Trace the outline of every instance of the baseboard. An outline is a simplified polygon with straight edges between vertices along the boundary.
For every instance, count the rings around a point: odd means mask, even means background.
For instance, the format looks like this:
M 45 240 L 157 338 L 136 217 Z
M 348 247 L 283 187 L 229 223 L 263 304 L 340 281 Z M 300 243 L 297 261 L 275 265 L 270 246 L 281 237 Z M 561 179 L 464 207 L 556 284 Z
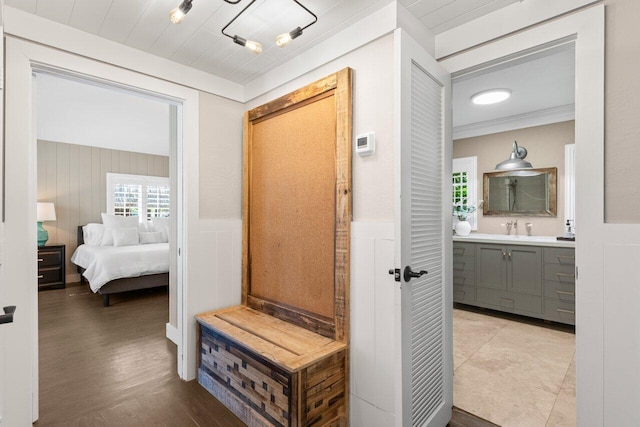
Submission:
M 178 345 L 179 336 L 177 328 L 170 324 L 171 323 L 166 323 L 166 337 L 175 344 Z

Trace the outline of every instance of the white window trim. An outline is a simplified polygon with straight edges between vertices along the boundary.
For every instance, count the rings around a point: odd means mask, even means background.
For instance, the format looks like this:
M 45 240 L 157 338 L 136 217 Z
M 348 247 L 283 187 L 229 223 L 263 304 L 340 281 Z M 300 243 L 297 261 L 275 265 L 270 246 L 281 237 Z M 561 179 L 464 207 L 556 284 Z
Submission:
M 458 172 L 467 172 L 467 195 L 469 203 L 475 203 L 479 200 L 477 196 L 477 183 L 478 179 L 477 174 L 477 156 L 469 156 L 471 157 L 458 158 L 454 158 L 452 164 L 452 174 Z M 478 210 L 469 216 L 468 220 L 471 226 L 471 230 L 477 231 L 478 225 L 478 217 L 477 219 Z M 453 228 L 458 221 L 454 216 L 452 223 Z
M 164 177 L 140 175 L 113 173 L 106 173 L 106 198 L 107 214 L 115 214 L 114 200 L 113 195 L 113 184 L 117 182 L 129 184 L 138 184 L 142 185 L 142 190 L 141 194 L 145 196 L 141 212 L 145 216 L 139 216 L 140 222 L 144 222 L 147 221 L 146 214 L 146 187 L 150 185 L 158 185 L 170 187 L 170 177 Z

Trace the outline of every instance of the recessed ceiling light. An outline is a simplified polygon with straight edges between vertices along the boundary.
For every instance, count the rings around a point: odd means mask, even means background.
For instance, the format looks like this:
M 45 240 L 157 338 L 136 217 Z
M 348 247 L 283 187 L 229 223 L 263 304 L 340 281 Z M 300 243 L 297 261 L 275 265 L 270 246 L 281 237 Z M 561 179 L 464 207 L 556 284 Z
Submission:
M 511 96 L 511 90 L 507 89 L 490 89 L 475 94 L 471 97 L 471 101 L 475 104 L 480 105 L 488 105 L 498 103 L 503 101 L 507 99 Z

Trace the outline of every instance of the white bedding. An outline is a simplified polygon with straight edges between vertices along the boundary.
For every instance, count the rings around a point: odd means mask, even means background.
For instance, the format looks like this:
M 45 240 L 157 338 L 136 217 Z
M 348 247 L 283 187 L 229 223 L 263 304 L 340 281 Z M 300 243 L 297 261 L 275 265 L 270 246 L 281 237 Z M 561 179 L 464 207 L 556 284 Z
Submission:
M 165 273 L 169 271 L 169 243 L 164 243 L 126 246 L 96 246 L 84 244 L 78 247 L 71 258 L 71 262 L 87 270 L 82 274 L 89 281 L 91 289 L 96 292 L 105 284 L 114 279 L 143 276 L 152 274 Z

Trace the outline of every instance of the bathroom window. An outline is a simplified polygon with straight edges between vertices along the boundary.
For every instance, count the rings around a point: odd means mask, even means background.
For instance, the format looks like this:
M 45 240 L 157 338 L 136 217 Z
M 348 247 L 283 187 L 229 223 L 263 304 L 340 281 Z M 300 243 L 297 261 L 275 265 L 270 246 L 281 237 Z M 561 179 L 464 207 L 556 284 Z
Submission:
M 474 203 L 478 201 L 477 196 L 477 155 L 471 157 L 459 158 L 453 159 L 452 174 L 452 202 L 454 206 L 466 206 Z M 472 230 L 477 230 L 477 211 L 469 216 L 468 220 Z M 458 221 L 454 216 L 453 221 L 453 227 Z

